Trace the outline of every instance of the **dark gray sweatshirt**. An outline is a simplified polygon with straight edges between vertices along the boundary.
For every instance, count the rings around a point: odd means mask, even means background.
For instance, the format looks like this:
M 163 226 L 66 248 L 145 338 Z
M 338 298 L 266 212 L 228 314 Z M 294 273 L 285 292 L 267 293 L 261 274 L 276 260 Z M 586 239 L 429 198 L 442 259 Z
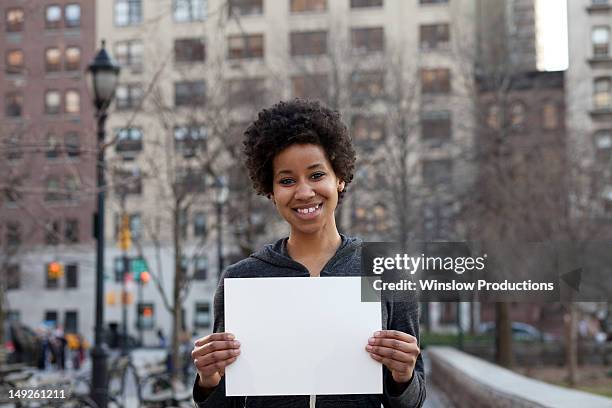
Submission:
M 223 274 L 215 294 L 214 305 L 214 332 L 224 332 L 224 280 L 234 278 L 267 277 L 308 277 L 309 273 L 306 267 L 290 258 L 286 249 L 287 238 L 284 238 L 226 269 Z M 409 408 L 422 406 L 426 396 L 423 361 L 419 355 L 415 368 L 413 377 L 407 387 L 399 387 L 394 382 L 388 369 L 383 366 L 383 394 L 367 395 L 317 395 L 316 400 L 316 408 L 380 408 L 381 404 L 388 408 Z M 192 394 L 196 405 L 201 408 L 225 407 L 232 408 L 309 408 L 310 396 L 290 396 L 226 397 L 225 392 L 225 382 L 223 378 L 218 386 L 207 392 L 199 387 L 197 376 Z M 383 293 L 381 305 L 383 329 L 394 329 L 410 334 L 419 339 L 418 310 L 418 301 L 408 292 L 389 292 Z M 361 240 L 357 238 L 349 238 L 342 235 L 342 242 L 336 253 L 321 270 L 320 276 L 360 276 L 361 260 Z M 366 346 L 367 339 L 355 339 Z M 279 328 L 266 328 L 272 333 Z M 341 367 L 337 375 L 342 376 Z

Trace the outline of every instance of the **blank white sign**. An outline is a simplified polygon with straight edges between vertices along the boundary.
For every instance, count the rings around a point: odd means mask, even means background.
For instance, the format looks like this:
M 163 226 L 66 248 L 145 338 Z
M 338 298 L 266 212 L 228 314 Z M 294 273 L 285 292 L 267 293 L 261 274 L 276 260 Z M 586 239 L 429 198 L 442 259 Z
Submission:
M 361 302 L 361 285 L 359 277 L 291 277 L 287 278 L 237 278 L 225 280 L 225 330 L 234 334 L 241 344 L 241 353 L 236 361 L 226 368 L 226 395 L 233 396 L 355 394 L 382 394 L 382 371 L 381 364 L 372 359 L 365 349 L 369 339 L 376 331 L 381 329 L 381 305 L 377 302 Z

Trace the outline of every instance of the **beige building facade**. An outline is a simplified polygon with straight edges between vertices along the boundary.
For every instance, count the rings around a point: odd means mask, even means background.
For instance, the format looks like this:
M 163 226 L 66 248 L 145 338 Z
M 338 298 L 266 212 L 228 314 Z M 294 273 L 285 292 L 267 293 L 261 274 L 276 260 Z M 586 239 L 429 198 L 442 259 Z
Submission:
M 457 157 L 472 144 L 474 92 L 472 84 L 475 33 L 473 0 L 436 1 L 362 0 L 117 0 L 97 3 L 96 36 L 122 66 L 118 96 L 108 120 L 108 136 L 115 138 L 108 159 L 116 174 L 107 208 L 107 268 L 110 274 L 122 255 L 115 242 L 121 213 L 129 214 L 135 243 L 127 254 L 132 257 L 143 257 L 169 296 L 172 287 L 177 234 L 189 276 L 196 274 L 183 303 L 186 329 L 202 334 L 211 329 L 212 298 L 217 281 L 217 224 L 212 184 L 218 175 L 230 180 L 230 202 L 250 188 L 246 174 L 239 165 L 240 133 L 259 110 L 279 100 L 297 97 L 315 98 L 340 111 L 353 136 L 358 152 L 358 171 L 341 210 L 341 231 L 371 239 L 451 238 L 454 234 L 455 194 L 467 180 L 471 170 Z M 224 210 L 224 255 L 227 260 L 240 258 L 241 238 L 247 227 L 260 226 L 256 247 L 288 233 L 276 217 L 267 215 L 272 207 L 265 199 L 252 201 L 247 209 L 228 202 Z M 145 285 L 140 303 L 154 308 L 154 320 L 146 322 L 145 343 L 155 342 L 155 329 L 170 330 L 170 318 L 156 284 Z M 120 321 L 120 306 L 107 307 L 106 321 Z M 128 313 L 130 333 L 134 333 L 136 298 Z M 106 287 L 108 293 L 119 293 L 120 277 Z M 405 188 L 397 181 L 402 176 L 408 181 Z M 248 215 L 247 221 L 234 214 Z

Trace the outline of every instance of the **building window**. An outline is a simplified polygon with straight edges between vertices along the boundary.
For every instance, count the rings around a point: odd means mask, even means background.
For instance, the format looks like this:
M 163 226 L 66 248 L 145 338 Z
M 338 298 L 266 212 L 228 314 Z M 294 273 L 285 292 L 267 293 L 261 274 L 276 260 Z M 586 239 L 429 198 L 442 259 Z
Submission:
M 197 38 L 184 38 L 180 39 L 175 39 L 174 44 L 174 56 L 176 62 L 203 62 L 205 59 L 205 43 L 203 39 Z
M 206 280 L 208 271 L 208 258 L 205 256 L 199 256 L 194 259 L 194 274 L 193 279 L 198 280 Z
M 66 219 L 65 224 L 64 234 L 65 238 L 65 242 L 70 243 L 79 243 L 79 224 L 78 219 Z
M 76 132 L 68 132 L 64 138 L 64 148 L 69 158 L 75 158 L 79 156 L 80 152 L 80 147 L 79 134 Z
M 21 180 L 13 178 L 8 181 L 9 185 L 1 190 L 1 195 L 5 199 L 7 204 L 15 207 L 16 204 L 23 198 L 20 189 L 22 185 Z
M 453 223 L 454 209 L 452 203 L 439 200 L 424 204 L 423 209 L 423 214 L 422 218 L 423 222 L 423 231 L 425 240 L 447 240 L 452 239 L 453 229 Z
M 24 54 L 22 50 L 9 50 L 6 56 L 6 74 L 19 74 L 23 72 L 24 66 Z
M 199 106 L 205 104 L 205 93 L 206 89 L 204 80 L 200 80 L 198 81 L 184 81 L 175 83 L 175 106 Z
M 434 187 L 443 184 L 449 184 L 452 180 L 452 161 L 449 159 L 443 159 L 439 160 L 424 160 L 422 164 L 422 174 L 423 184 L 429 186 Z
M 46 7 L 45 16 L 45 27 L 48 29 L 56 29 L 61 27 L 62 13 L 62 8 L 57 5 L 51 5 Z
M 208 134 L 208 131 L 206 127 L 201 125 L 190 125 L 188 126 L 175 127 L 174 131 L 175 151 L 182 154 L 186 158 L 190 158 L 195 157 L 198 153 L 206 150 L 206 146 Z
M 595 57 L 605 58 L 609 56 L 610 40 L 610 26 L 598 26 L 593 28 L 592 33 L 593 55 Z
M 379 7 L 383 7 L 383 0 L 351 0 L 350 3 L 350 7 L 353 8 L 364 8 Z
M 7 290 L 14 290 L 20 288 L 21 274 L 20 268 L 19 264 L 9 264 L 6 268 L 6 280 L 7 278 L 6 287 Z
M 292 83 L 293 95 L 296 98 L 300 98 L 312 100 L 318 100 L 324 102 L 328 100 L 329 85 L 328 74 L 313 74 L 311 75 L 307 75 L 295 76 L 291 78 Z
M 429 24 L 420 26 L 420 48 L 423 50 L 428 50 L 444 48 L 448 48 L 450 39 L 450 35 L 449 24 Z
M 76 71 L 80 70 L 81 61 L 80 58 L 81 57 L 80 48 L 72 46 L 66 48 L 65 53 L 65 71 Z
M 512 128 L 517 129 L 522 128 L 525 122 L 525 117 L 526 113 L 525 106 L 522 102 L 515 102 L 511 104 L 510 111 L 510 124 Z
M 154 303 L 139 303 L 137 306 L 137 328 L 145 330 L 152 330 L 155 326 Z
M 65 8 L 65 23 L 67 28 L 73 28 L 80 27 L 81 17 L 81 9 L 79 4 L 68 4 Z
M 384 51 L 384 29 L 381 27 L 370 27 L 368 28 L 355 28 L 351 29 L 351 45 L 354 52 L 362 54 L 376 52 Z
M 379 71 L 371 72 L 362 72 L 354 72 L 351 76 L 350 81 L 351 103 L 357 106 L 369 103 L 382 97 L 384 89 L 384 73 Z
M 451 113 L 448 111 L 432 111 L 423 113 L 421 120 L 421 138 L 424 142 L 428 143 L 429 147 L 439 147 L 443 144 L 451 139 L 452 132 L 451 127 Z
M 6 32 L 18 32 L 23 31 L 24 23 L 24 13 L 23 9 L 19 8 L 9 8 L 6 12 L 5 20 L 6 24 Z
M 612 106 L 612 78 L 599 78 L 595 79 L 594 86 L 594 105 L 595 109 L 610 109 Z
M 19 137 L 16 135 L 9 135 L 6 139 L 6 147 L 5 156 L 8 161 L 15 161 L 20 159 L 24 155 L 21 149 Z
M 78 114 L 80 111 L 80 95 L 78 91 L 74 90 L 68 90 L 65 94 L 65 112 L 69 114 Z
M 201 303 L 199 302 L 195 304 L 194 321 L 194 328 L 206 329 L 210 328 L 211 324 L 211 312 L 209 303 Z
M 201 167 L 183 167 L 176 170 L 176 187 L 181 190 L 182 193 L 192 193 L 196 194 L 206 192 L 206 172 Z
M 65 312 L 64 325 L 64 332 L 67 333 L 74 333 L 74 334 L 78 333 L 78 311 L 74 310 L 70 310 L 72 311 L 67 311 Z
M 48 245 L 58 245 L 60 241 L 60 223 L 58 220 L 48 221 L 45 227 L 45 243 Z
M 421 69 L 421 90 L 423 94 L 446 94 L 450 92 L 450 70 L 443 68 L 436 68 L 432 69 Z
M 204 212 L 195 212 L 193 220 L 194 236 L 197 237 L 202 238 L 206 236 L 207 232 L 206 216 Z
M 121 65 L 128 67 L 135 71 L 139 71 L 142 69 L 143 59 L 143 43 L 138 40 L 117 42 L 114 48 L 116 61 Z
M 10 247 L 14 247 L 20 245 L 22 240 L 21 225 L 17 222 L 7 222 L 6 227 L 6 242 Z
M 142 221 L 141 214 L 137 213 L 134 213 L 129 215 L 129 223 L 130 231 L 132 239 L 137 240 L 141 239 L 142 233 Z
M 234 35 L 228 37 L 228 59 L 248 59 L 263 58 L 264 54 L 264 39 L 263 34 L 254 34 L 248 35 Z
M 59 48 L 55 47 L 47 48 L 45 52 L 45 68 L 46 72 L 55 72 L 61 70 L 61 54 Z
M 492 104 L 488 106 L 487 112 L 486 123 L 489 129 L 498 130 L 501 128 L 501 114 L 500 107 L 496 104 Z
M 58 178 L 54 176 L 49 176 L 51 177 L 47 178 L 46 184 L 45 201 L 50 201 L 50 202 L 62 200 L 63 196 L 61 191 L 61 187 L 60 182 Z M 59 227 L 58 230 L 59 233 Z
M 45 311 L 44 320 L 45 323 L 49 326 L 53 328 L 57 328 L 58 324 L 58 312 L 56 311 L 51 311 L 47 310 L 49 311 Z
M 65 190 L 64 199 L 67 200 L 76 200 L 76 195 L 78 191 L 80 186 L 80 182 L 79 178 L 75 175 L 68 175 L 65 180 L 64 185 Z
M 259 15 L 263 14 L 263 0 L 229 0 L 229 16 L 237 16 Z
M 117 138 L 116 151 L 121 154 L 139 152 L 142 150 L 142 140 L 143 134 L 141 128 L 132 127 L 130 128 L 123 128 L 118 130 L 117 134 Z
M 55 159 L 59 157 L 61 153 L 61 148 L 60 143 L 57 137 L 52 133 L 48 133 L 46 140 L 46 150 L 45 155 L 47 159 Z
M 45 92 L 45 113 L 51 115 L 57 114 L 60 112 L 61 98 L 60 92 L 56 90 L 50 90 Z
M 256 106 L 260 104 L 265 98 L 265 80 L 262 78 L 249 78 L 245 79 L 234 79 L 228 81 L 228 98 L 229 106 L 234 108 L 247 105 Z
M 449 0 L 419 0 L 420 4 L 444 4 L 449 2 Z
M 372 151 L 382 142 L 385 136 L 385 119 L 379 116 L 369 116 L 355 115 L 352 119 L 352 136 L 357 146 L 367 151 Z
M 309 12 L 321 12 L 327 10 L 327 0 L 290 0 L 290 10 L 292 13 Z
M 597 131 L 594 135 L 595 152 L 595 156 L 597 163 L 605 167 L 610 166 L 612 159 L 612 129 L 605 129 Z
M 313 56 L 327 54 L 327 31 L 310 31 L 308 32 L 290 32 L 290 52 L 292 56 Z
M 114 22 L 116 26 L 125 26 L 134 25 L 138 24 L 142 22 L 142 4 L 141 0 L 115 0 L 114 11 Z
M 116 91 L 116 109 L 121 110 L 134 109 L 139 107 L 141 103 L 143 97 L 143 93 L 142 88 L 140 84 L 125 84 L 117 86 Z
M 205 0 L 174 0 L 174 11 L 173 13 L 175 22 L 184 22 L 201 21 L 206 18 L 206 9 L 207 5 Z
M 7 117 L 18 117 L 22 116 L 23 106 L 23 97 L 21 93 L 17 92 L 11 92 L 6 95 L 5 100 L 5 113 Z
M 560 120 L 559 117 L 559 109 L 556 103 L 552 102 L 546 102 L 542 108 L 542 127 L 546 130 L 554 130 L 558 128 Z
M 115 170 L 115 191 L 117 195 L 121 197 L 128 195 L 142 195 L 142 175 L 140 169 L 137 167 L 135 167 L 131 169 L 119 169 Z
M 78 265 L 76 264 L 66 264 L 65 266 L 66 288 L 77 288 L 78 286 Z

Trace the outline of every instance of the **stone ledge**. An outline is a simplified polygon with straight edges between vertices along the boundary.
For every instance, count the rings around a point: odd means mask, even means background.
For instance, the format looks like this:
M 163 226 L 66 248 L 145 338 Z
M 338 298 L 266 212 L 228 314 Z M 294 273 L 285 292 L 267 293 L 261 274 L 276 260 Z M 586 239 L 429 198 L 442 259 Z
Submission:
M 428 352 L 431 362 L 432 372 L 437 386 L 442 389 L 457 406 L 469 406 L 474 408 L 495 407 L 545 408 L 551 407 L 559 408 L 583 406 L 593 408 L 612 408 L 612 399 L 552 385 L 523 376 L 450 347 L 429 347 Z

